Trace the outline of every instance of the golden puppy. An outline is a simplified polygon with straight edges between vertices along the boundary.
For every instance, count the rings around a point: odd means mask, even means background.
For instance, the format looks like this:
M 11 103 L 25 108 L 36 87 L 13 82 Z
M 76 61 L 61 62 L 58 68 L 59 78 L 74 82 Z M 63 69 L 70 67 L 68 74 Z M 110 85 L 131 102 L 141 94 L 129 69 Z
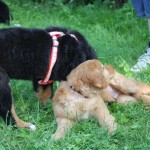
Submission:
M 76 68 L 68 75 L 67 79 L 68 83 L 72 88 L 80 93 L 82 93 L 83 96 L 88 97 L 92 97 L 92 92 L 96 93 L 102 97 L 105 101 L 110 102 L 116 102 L 120 103 L 135 102 L 138 100 L 142 100 L 145 103 L 150 104 L 150 95 L 149 97 L 150 91 L 150 86 L 147 85 L 143 83 L 141 83 L 133 79 L 128 78 L 123 75 L 119 73 L 111 66 L 105 66 L 102 64 L 97 60 L 90 60 L 83 63 Z M 108 84 L 105 87 L 104 83 Z
M 88 60 L 77 67 L 73 70 L 71 72 L 67 77 L 67 81 L 61 82 L 53 98 L 53 108 L 56 119 L 58 126 L 57 130 L 52 136 L 52 138 L 57 139 L 64 137 L 65 131 L 69 130 L 76 121 L 76 119 L 80 120 L 82 119 L 86 119 L 90 116 L 95 116 L 99 120 L 99 124 L 107 127 L 109 132 L 115 131 L 116 127 L 116 123 L 113 121 L 115 120 L 113 116 L 111 116 L 104 102 L 104 101 L 111 102 L 125 103 L 130 102 L 135 102 L 140 99 L 145 103 L 150 103 L 150 96 L 147 94 L 150 94 L 150 86 L 144 84 L 128 78 L 118 73 L 113 67 L 109 66 L 105 66 L 97 60 Z
M 57 131 L 53 134 L 52 138 L 57 139 L 64 137 L 66 131 L 69 130 L 76 121 L 77 120 L 86 119 L 92 116 L 96 117 L 99 121 L 99 124 L 107 127 L 109 132 L 113 132 L 116 128 L 116 124 L 114 121 L 114 117 L 110 115 L 109 111 L 106 106 L 104 102 L 99 94 L 99 91 L 104 88 L 108 85 L 107 80 L 101 72 L 103 67 L 104 66 L 99 63 L 101 62 L 94 60 L 96 61 L 88 61 L 85 63 L 80 64 L 76 69 L 71 72 L 71 75 L 68 76 L 69 81 L 73 81 L 71 82 L 65 81 L 60 83 L 60 84 L 54 95 L 53 100 L 53 105 L 54 115 L 55 115 L 58 126 Z M 70 83 L 74 83 L 74 85 L 72 84 Z M 88 93 L 87 95 L 85 94 Z
M 119 103 L 134 102 L 139 101 L 137 100 L 142 100 L 142 102 L 146 104 L 150 104 L 150 86 L 145 84 L 141 82 L 139 82 L 133 79 L 125 77 L 125 76 L 117 72 L 114 68 L 110 66 L 106 66 L 105 68 L 104 66 L 105 77 L 111 78 L 109 84 L 108 88 L 109 87 L 114 90 L 118 92 L 118 96 L 117 100 Z M 112 77 L 113 75 L 113 79 Z

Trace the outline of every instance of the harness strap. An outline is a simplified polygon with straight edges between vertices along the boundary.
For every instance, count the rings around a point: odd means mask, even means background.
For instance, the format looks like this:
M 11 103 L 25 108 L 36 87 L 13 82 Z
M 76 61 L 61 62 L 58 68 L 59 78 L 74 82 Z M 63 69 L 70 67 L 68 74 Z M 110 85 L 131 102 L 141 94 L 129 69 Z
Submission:
M 45 85 L 47 84 L 51 84 L 55 81 L 53 80 L 49 80 L 50 77 L 52 72 L 53 66 L 54 66 L 57 59 L 57 55 L 59 43 L 57 39 L 65 34 L 62 32 L 53 31 L 55 32 L 51 32 L 49 33 L 52 38 L 53 43 L 51 52 L 50 56 L 49 67 L 48 65 L 48 70 L 45 77 L 44 78 L 44 79 L 39 81 L 39 84 Z
M 48 70 L 45 77 L 44 78 L 44 79 L 39 81 L 39 84 L 43 85 L 50 84 L 51 84 L 55 81 L 53 80 L 49 80 L 52 72 L 53 67 L 55 64 L 57 59 L 57 55 L 59 43 L 57 39 L 65 34 L 62 32 L 54 31 L 49 33 L 52 38 L 53 43 L 51 52 L 50 57 L 48 68 Z M 75 35 L 71 34 L 70 33 L 71 38 L 72 36 L 77 42 L 78 40 Z

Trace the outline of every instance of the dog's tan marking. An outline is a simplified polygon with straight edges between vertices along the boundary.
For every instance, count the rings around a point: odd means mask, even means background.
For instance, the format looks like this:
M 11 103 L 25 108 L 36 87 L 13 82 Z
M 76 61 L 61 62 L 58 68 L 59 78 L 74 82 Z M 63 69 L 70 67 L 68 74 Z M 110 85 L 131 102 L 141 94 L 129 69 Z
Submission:
M 16 126 L 19 127 L 29 128 L 29 129 L 34 131 L 35 129 L 36 131 L 36 126 L 30 123 L 25 122 L 20 119 L 19 118 L 16 113 L 15 110 L 14 105 L 12 105 L 11 112 L 12 116 L 14 119 L 16 123 Z
M 46 102 L 51 98 L 52 94 L 52 92 L 51 85 L 48 85 L 45 90 L 44 88 L 43 90 L 42 86 L 39 86 L 39 90 L 37 94 L 36 93 L 37 96 L 40 100 L 43 105 L 46 105 Z

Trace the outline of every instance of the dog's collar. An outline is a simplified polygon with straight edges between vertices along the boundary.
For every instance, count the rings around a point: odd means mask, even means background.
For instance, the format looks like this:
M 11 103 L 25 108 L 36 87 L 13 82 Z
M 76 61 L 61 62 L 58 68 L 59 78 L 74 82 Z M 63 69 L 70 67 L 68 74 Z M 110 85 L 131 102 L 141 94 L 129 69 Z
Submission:
M 51 52 L 50 57 L 49 63 L 48 70 L 44 79 L 39 81 L 39 84 L 44 85 L 49 84 L 51 84 L 55 81 L 53 80 L 49 80 L 52 72 L 53 67 L 55 64 L 57 59 L 57 55 L 59 43 L 57 39 L 65 34 L 63 32 L 53 31 L 51 32 L 49 32 L 49 33 L 52 38 L 53 43 Z M 75 35 L 71 34 L 70 33 L 71 38 L 72 36 L 77 42 L 78 40 Z
M 48 70 L 45 77 L 44 78 L 44 79 L 39 81 L 39 84 L 45 85 L 47 84 L 51 84 L 55 81 L 53 80 L 49 80 L 52 72 L 53 67 L 55 64 L 57 59 L 57 55 L 59 43 L 57 39 L 65 34 L 62 32 L 52 31 L 54 32 L 51 32 L 49 33 L 52 38 L 53 43 L 51 52 L 50 57 L 49 63 Z

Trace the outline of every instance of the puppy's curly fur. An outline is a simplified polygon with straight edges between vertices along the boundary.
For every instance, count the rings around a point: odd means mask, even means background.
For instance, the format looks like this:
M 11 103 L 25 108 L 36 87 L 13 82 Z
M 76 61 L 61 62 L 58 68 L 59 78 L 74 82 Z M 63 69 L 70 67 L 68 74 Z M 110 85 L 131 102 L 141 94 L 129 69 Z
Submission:
M 93 116 L 97 118 L 99 122 L 99 124 L 107 127 L 109 132 L 111 132 L 115 130 L 117 126 L 116 125 L 114 117 L 110 114 L 103 100 L 99 94 L 99 91 L 107 86 L 108 82 L 104 77 L 101 72 L 102 70 L 102 66 L 99 61 L 93 60 L 95 61 L 87 61 L 79 65 L 78 67 L 71 71 L 71 72 L 67 77 L 67 81 L 65 81 L 61 82 L 53 97 L 53 107 L 54 113 L 58 126 L 56 131 L 52 136 L 52 138 L 57 139 L 61 138 L 65 136 L 65 132 L 71 128 L 73 124 L 75 124 L 77 120 L 86 119 L 90 117 L 91 116 Z
M 72 127 L 75 122 L 76 118 L 79 120 L 88 118 L 90 116 L 95 116 L 99 121 L 100 125 L 105 125 L 111 133 L 116 129 L 116 125 L 114 121 L 114 117 L 110 115 L 109 111 L 105 105 L 104 101 L 109 102 L 115 102 L 122 103 L 135 102 L 141 99 L 145 103 L 150 104 L 150 86 L 139 82 L 133 79 L 128 78 L 123 75 L 119 73 L 111 66 L 107 66 L 103 65 L 100 61 L 96 60 L 88 60 L 75 68 L 71 72 L 67 77 L 67 82 L 61 82 L 59 87 L 55 93 L 53 100 L 53 105 L 54 113 L 58 126 L 57 130 L 52 136 L 52 138 L 57 139 L 64 137 L 66 131 Z
M 9 78 L 14 79 L 30 80 L 33 81 L 34 90 L 40 92 L 36 94 L 41 98 L 43 103 L 45 103 L 46 99 L 50 98 L 51 94 L 51 85 L 39 86 L 38 81 L 44 78 L 46 73 L 48 69 L 49 62 L 52 45 L 52 38 L 48 32 L 55 31 L 60 31 L 64 33 L 64 35 L 58 38 L 59 45 L 58 48 L 58 53 L 57 60 L 53 68 L 50 80 L 58 80 L 56 81 L 66 80 L 66 77 L 70 72 L 74 68 L 81 63 L 87 60 L 97 58 L 95 52 L 84 37 L 83 35 L 76 31 L 58 27 L 50 27 L 46 29 L 24 28 L 10 28 L 0 29 L 0 66 L 8 76 Z M 4 98 L 0 99 L 0 106 L 9 105 L 13 102 L 11 97 L 8 99 Z M 11 113 L 11 107 L 4 109 L 0 108 L 4 115 L 2 117 L 6 120 L 7 116 L 6 112 Z M 3 88 L 1 88 L 0 93 L 1 93 L 9 87 L 2 86 L 5 78 L 3 74 L 0 84 Z M 73 37 L 69 34 L 73 34 L 77 39 L 77 40 Z M 7 94 L 10 95 L 10 90 Z M 5 83 L 6 85 L 9 83 Z M 7 115 L 10 116 L 12 115 Z
M 108 85 L 107 88 L 106 88 L 101 91 L 101 95 L 105 101 L 111 102 L 126 103 L 130 102 L 132 103 L 136 102 L 140 100 L 142 100 L 142 102 L 146 104 L 150 104 L 150 86 L 141 82 L 139 82 L 131 78 L 128 78 L 118 72 L 111 66 L 106 66 L 102 67 L 104 68 L 102 72 L 106 78 L 110 80 Z M 110 97 L 108 98 L 107 99 L 105 95 L 109 95 Z
M 73 87 L 76 91 L 80 92 L 83 95 L 87 97 L 91 97 L 93 91 L 102 97 L 105 101 L 110 102 L 126 103 L 131 102 L 135 102 L 139 100 L 143 100 L 142 101 L 147 104 L 150 104 L 150 95 L 149 97 L 150 91 L 150 86 L 130 78 L 128 78 L 118 72 L 111 66 L 107 66 L 103 65 L 100 61 L 96 60 L 90 60 L 83 63 L 77 67 L 69 74 L 67 78 L 69 85 Z M 80 73 L 82 72 L 82 67 L 86 68 L 84 73 Z M 95 66 L 92 68 L 91 70 L 91 66 Z M 91 73 L 94 76 L 90 76 Z M 71 76 L 75 76 L 74 78 Z M 97 79 L 101 78 L 101 80 Z M 91 81 L 93 82 L 88 82 Z

